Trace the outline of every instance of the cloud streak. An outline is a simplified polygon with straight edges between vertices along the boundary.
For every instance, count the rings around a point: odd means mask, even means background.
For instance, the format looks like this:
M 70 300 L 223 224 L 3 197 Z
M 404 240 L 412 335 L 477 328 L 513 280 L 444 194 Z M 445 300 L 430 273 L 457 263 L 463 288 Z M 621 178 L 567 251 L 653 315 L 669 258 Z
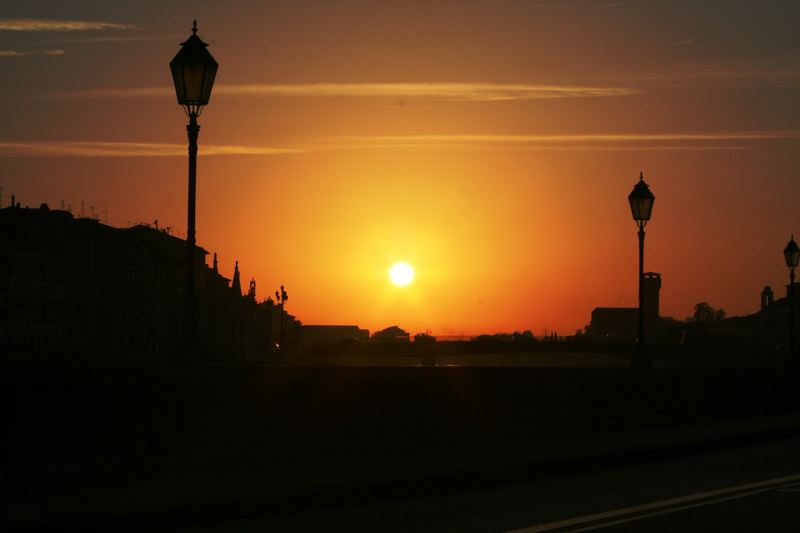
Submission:
M 214 89 L 214 95 L 235 96 L 290 97 L 375 97 L 493 102 L 500 101 L 612 97 L 630 96 L 640 94 L 639 90 L 621 87 L 575 86 L 483 83 L 313 83 L 309 84 L 246 84 L 220 85 Z M 56 96 L 72 98 L 119 98 L 172 96 L 173 90 L 169 87 L 151 87 L 128 89 L 99 89 L 62 93 Z
M 183 144 L 158 143 L 114 142 L 70 141 L 32 142 L 8 142 L 0 141 L 0 156 L 11 157 L 55 157 L 60 156 L 83 157 L 187 157 L 187 146 Z M 307 150 L 299 147 L 276 147 L 254 146 L 218 145 L 203 145 L 200 156 L 235 155 L 286 155 L 302 153 Z
M 439 134 L 388 136 L 359 136 L 339 137 L 343 140 L 358 142 L 372 141 L 385 144 L 398 143 L 405 143 L 434 145 L 439 143 L 492 144 L 580 143 L 631 142 L 713 141 L 742 141 L 788 139 L 800 139 L 800 131 L 790 130 L 773 131 L 670 133 L 600 133 L 578 134 Z
M 521 100 L 627 96 L 638 94 L 634 89 L 611 87 L 593 87 L 517 84 L 473 83 L 368 83 L 353 84 L 320 83 L 317 84 L 296 84 L 270 85 L 260 84 L 225 86 L 221 88 L 221 94 L 242 95 L 286 96 L 316 96 L 325 97 L 336 96 L 429 98 L 447 100 L 486 101 Z
M 376 149 L 451 150 L 481 150 L 532 151 L 540 150 L 561 151 L 656 151 L 743 150 L 750 149 L 757 142 L 800 139 L 800 131 L 755 131 L 749 132 L 667 133 L 604 133 L 582 134 L 525 134 L 519 135 L 497 134 L 370 136 L 347 136 L 328 140 L 330 144 L 321 139 L 320 147 L 343 150 Z
M 64 32 L 85 31 L 108 30 L 136 30 L 140 28 L 135 25 L 128 24 L 92 21 L 60 20 L 25 18 L 18 19 L 0 19 L 0 31 L 41 32 Z
M 289 155 L 328 151 L 377 150 L 451 150 L 458 151 L 493 150 L 516 151 L 684 151 L 749 150 L 755 142 L 790 140 L 800 140 L 800 130 L 775 131 L 688 133 L 618 133 L 509 135 L 505 134 L 370 136 L 346 136 L 303 139 L 280 146 L 226 145 L 203 145 L 200 151 L 201 156 L 237 155 L 260 156 Z M 164 143 L 74 141 L 13 142 L 0 140 L 0 157 L 187 157 L 186 144 Z
M 36 41 L 40 43 L 51 44 L 81 44 L 104 43 L 118 43 L 141 42 L 174 41 L 178 43 L 186 38 L 178 35 L 102 35 L 104 36 L 64 38 L 58 38 Z
M 65 54 L 64 50 L 58 49 L 48 49 L 46 50 L 18 51 L 19 50 L 0 50 L 0 57 L 10 57 L 33 56 L 59 56 Z

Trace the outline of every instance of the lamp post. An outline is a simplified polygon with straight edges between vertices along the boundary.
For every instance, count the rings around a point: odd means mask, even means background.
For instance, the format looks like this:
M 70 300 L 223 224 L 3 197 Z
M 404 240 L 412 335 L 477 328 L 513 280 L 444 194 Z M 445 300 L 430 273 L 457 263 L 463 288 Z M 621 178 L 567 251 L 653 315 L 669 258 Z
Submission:
M 646 352 L 645 337 L 645 324 L 643 294 L 645 225 L 650 219 L 655 198 L 648 185 L 644 182 L 642 172 L 628 199 L 634 220 L 638 226 L 639 254 L 639 299 L 638 322 L 638 340 L 637 349 L 631 360 L 631 367 L 649 367 L 652 363 Z
M 280 291 L 275 291 L 276 296 L 279 303 L 281 307 L 280 312 L 280 318 L 279 347 L 280 351 L 285 353 L 286 349 L 284 344 L 286 343 L 284 325 L 285 306 L 288 299 L 288 294 L 285 290 L 284 284 L 280 286 Z
M 789 269 L 790 276 L 789 293 L 789 337 L 788 366 L 792 367 L 796 366 L 794 351 L 794 332 L 795 326 L 794 322 L 795 298 L 795 289 L 794 285 L 795 279 L 795 270 L 800 262 L 800 248 L 794 240 L 792 235 L 790 240 L 783 252 L 786 264 Z
M 206 48 L 208 45 L 197 36 L 197 27 L 195 19 L 192 29 L 192 34 L 185 42 L 181 43 L 181 48 L 169 65 L 171 70 L 178 102 L 184 109 L 190 121 L 187 126 L 188 140 L 188 206 L 187 241 L 186 307 L 184 349 L 190 352 L 199 346 L 197 333 L 194 259 L 196 243 L 195 233 L 197 141 L 200 127 L 196 121 L 203 108 L 209 101 L 218 65 Z

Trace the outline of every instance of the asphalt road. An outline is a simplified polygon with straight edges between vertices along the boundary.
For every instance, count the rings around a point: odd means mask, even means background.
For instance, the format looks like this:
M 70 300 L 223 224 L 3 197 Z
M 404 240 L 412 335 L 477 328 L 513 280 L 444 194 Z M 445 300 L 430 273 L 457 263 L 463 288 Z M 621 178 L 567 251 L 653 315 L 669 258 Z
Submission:
M 629 369 L 455 369 L 229 368 L 196 370 L 110 369 L 25 369 L 4 375 L 7 435 L 0 471 L 0 530 L 30 528 L 156 531 L 538 531 L 606 526 L 631 530 L 692 529 L 775 530 L 780 526 L 793 527 L 791 512 L 800 466 L 794 454 L 800 439 L 796 374 L 774 371 L 677 369 L 636 372 Z M 735 443 L 750 445 L 719 451 Z
M 286 509 L 265 509 L 264 514 L 235 520 L 201 521 L 182 527 L 171 524 L 170 530 L 199 532 L 212 531 L 273 531 L 290 532 L 321 531 L 415 531 L 490 532 L 586 531 L 591 530 L 620 531 L 797 531 L 800 527 L 800 458 L 800 438 L 640 464 L 596 469 L 561 476 L 555 475 L 520 483 L 491 485 L 486 487 L 399 496 L 328 505 L 324 503 L 305 506 L 301 502 Z

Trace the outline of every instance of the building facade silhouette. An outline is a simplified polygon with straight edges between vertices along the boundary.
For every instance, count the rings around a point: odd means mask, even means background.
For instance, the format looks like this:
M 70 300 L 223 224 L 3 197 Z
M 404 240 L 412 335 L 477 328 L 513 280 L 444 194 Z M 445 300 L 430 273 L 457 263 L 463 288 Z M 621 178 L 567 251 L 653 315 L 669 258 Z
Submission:
M 763 311 L 768 307 L 772 305 L 774 300 L 774 295 L 771 287 L 767 285 L 762 291 L 761 296 L 760 310 Z
M 589 328 L 589 336 L 595 341 L 633 341 L 637 339 L 638 315 L 638 307 L 596 307 L 591 314 L 591 322 Z M 660 321 L 660 304 L 661 274 L 652 272 L 645 272 L 643 282 L 643 303 L 645 319 L 645 334 L 649 339 L 654 337 L 659 329 Z
M 44 203 L 38 210 L 14 206 L 0 210 L 0 358 L 6 362 L 25 362 L 122 364 L 129 363 L 170 364 L 179 340 L 184 313 L 186 242 L 157 227 L 138 225 L 128 228 L 115 228 L 87 218 L 75 218 L 68 211 L 50 210 Z M 299 322 L 271 300 L 256 302 L 255 283 L 244 297 L 219 273 L 215 256 L 211 268 L 205 262 L 207 251 L 197 246 L 195 256 L 199 335 L 211 363 L 236 364 L 262 360 L 274 352 L 281 337 L 280 324 L 284 325 L 286 345 L 295 343 Z M 232 277 L 238 281 L 238 264 Z
M 708 350 L 723 350 L 727 353 L 736 352 L 746 352 L 764 354 L 784 352 L 788 349 L 788 337 L 790 325 L 790 292 L 795 290 L 795 331 L 800 313 L 800 283 L 795 282 L 793 286 L 785 285 L 785 296 L 775 299 L 772 289 L 766 285 L 761 293 L 761 305 L 759 311 L 748 315 L 731 317 L 720 320 L 686 323 L 685 341 L 687 346 L 704 348 Z
M 367 341 L 370 335 L 368 330 L 359 327 L 355 325 L 302 325 L 298 337 L 298 347 L 300 351 L 306 351 L 321 350 L 349 345 L 350 344 Z

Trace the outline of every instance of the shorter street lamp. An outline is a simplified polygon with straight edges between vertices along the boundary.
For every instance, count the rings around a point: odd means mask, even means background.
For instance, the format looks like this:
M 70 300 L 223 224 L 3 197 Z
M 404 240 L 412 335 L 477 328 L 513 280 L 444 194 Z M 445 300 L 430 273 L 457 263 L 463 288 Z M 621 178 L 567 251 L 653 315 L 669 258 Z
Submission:
M 792 235 L 790 240 L 783 252 L 786 264 L 789 269 L 790 276 L 789 293 L 789 341 L 788 366 L 795 366 L 796 364 L 794 353 L 794 331 L 795 289 L 794 285 L 795 279 L 795 270 L 800 262 L 800 248 L 794 240 Z
M 646 352 L 645 339 L 645 325 L 643 295 L 645 224 L 650 220 L 655 198 L 648 185 L 644 182 L 642 172 L 639 181 L 634 187 L 628 198 L 633 218 L 638 225 L 639 251 L 639 301 L 638 324 L 638 340 L 637 349 L 631 360 L 631 367 L 649 367 L 652 363 Z
M 286 352 L 285 351 L 285 339 L 284 322 L 285 306 L 288 299 L 288 294 L 285 289 L 284 285 L 280 285 L 280 292 L 276 290 L 275 292 L 276 300 L 281 307 L 280 310 L 280 320 L 279 343 L 279 350 Z
M 194 263 L 195 259 L 196 166 L 198 146 L 199 125 L 196 120 L 203 108 L 209 101 L 218 65 L 207 49 L 207 45 L 197 35 L 196 19 L 192 28 L 192 34 L 185 42 L 181 43 L 181 48 L 169 64 L 173 79 L 178 103 L 183 107 L 190 121 L 187 126 L 188 140 L 188 203 L 187 248 L 186 305 L 186 314 L 184 328 L 184 350 L 190 353 L 199 349 L 197 334 L 195 279 Z

